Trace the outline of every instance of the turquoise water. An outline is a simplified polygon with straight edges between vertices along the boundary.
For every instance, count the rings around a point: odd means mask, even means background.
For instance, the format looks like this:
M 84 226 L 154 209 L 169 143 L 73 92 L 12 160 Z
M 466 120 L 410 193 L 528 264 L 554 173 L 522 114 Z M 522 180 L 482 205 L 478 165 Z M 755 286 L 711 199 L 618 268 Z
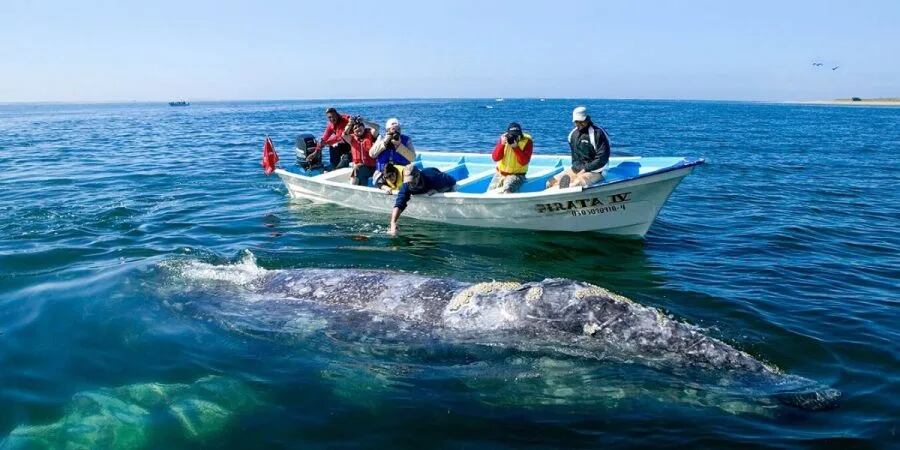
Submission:
M 486 152 L 509 120 L 517 120 L 535 137 L 537 153 L 562 152 L 572 106 L 586 103 L 610 134 L 616 151 L 651 156 L 700 156 L 709 160 L 678 187 L 644 242 L 619 241 L 599 236 L 472 229 L 409 221 L 396 239 L 385 235 L 387 217 L 290 200 L 278 178 L 263 176 L 258 160 L 264 134 L 272 136 L 286 164 L 297 133 L 323 129 L 322 102 L 195 103 L 183 109 L 160 104 L 0 106 L 0 401 L 0 448 L 153 448 L 435 447 L 671 447 L 884 448 L 896 446 L 900 404 L 898 286 L 900 275 L 900 171 L 900 109 L 705 102 L 524 100 L 490 101 L 340 101 L 337 108 L 378 120 L 397 115 L 419 148 Z M 838 409 L 813 413 L 777 407 L 702 377 L 652 370 L 643 365 L 541 349 L 535 351 L 424 340 L 410 336 L 369 334 L 352 326 L 324 332 L 317 315 L 276 322 L 262 299 L 245 295 L 239 285 L 258 271 L 301 267 L 394 269 L 468 281 L 570 278 L 598 284 L 690 323 L 780 369 L 839 389 L 845 394 Z

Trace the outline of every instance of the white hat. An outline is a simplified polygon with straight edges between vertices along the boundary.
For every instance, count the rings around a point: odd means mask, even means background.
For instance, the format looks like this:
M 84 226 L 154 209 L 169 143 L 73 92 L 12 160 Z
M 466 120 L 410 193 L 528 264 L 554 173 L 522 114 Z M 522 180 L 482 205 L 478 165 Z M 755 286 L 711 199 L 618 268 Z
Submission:
M 572 118 L 573 122 L 578 121 L 583 121 L 587 120 L 588 116 L 587 109 L 583 106 L 579 106 L 574 109 L 572 113 Z
M 399 127 L 400 123 L 398 119 L 396 118 L 391 118 L 387 120 L 385 125 L 385 129 L 389 129 L 393 127 Z

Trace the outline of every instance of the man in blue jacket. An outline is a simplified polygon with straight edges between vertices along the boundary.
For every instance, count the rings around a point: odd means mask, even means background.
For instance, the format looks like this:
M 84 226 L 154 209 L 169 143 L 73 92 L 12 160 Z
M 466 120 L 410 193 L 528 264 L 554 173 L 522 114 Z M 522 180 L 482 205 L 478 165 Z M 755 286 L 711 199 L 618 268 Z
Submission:
M 414 147 L 410 137 L 401 133 L 401 129 L 399 120 L 395 118 L 391 118 L 386 122 L 385 129 L 385 134 L 377 139 L 370 149 L 369 154 L 371 158 L 375 159 L 375 172 L 373 176 L 374 183 L 376 187 L 381 188 L 384 184 L 385 167 L 390 164 L 394 164 L 404 166 L 413 162 L 416 156 Z
M 391 216 L 389 234 L 396 235 L 397 229 L 397 223 L 402 212 L 405 210 L 412 195 L 418 195 L 433 192 L 446 192 L 452 190 L 456 183 L 454 178 L 442 172 L 436 168 L 427 168 L 420 170 L 413 164 L 409 164 L 404 168 L 403 175 L 403 183 L 398 193 Z

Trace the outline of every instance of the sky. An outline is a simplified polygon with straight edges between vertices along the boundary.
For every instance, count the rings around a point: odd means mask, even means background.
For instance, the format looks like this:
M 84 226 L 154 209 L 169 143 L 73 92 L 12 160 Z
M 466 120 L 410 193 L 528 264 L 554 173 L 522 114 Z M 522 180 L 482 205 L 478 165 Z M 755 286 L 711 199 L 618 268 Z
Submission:
M 516 0 L 264 1 L 192 0 L 94 1 L 1 0 L 0 5 L 0 102 L 105 102 L 199 100 L 509 97 L 750 100 L 772 101 L 870 97 L 900 97 L 900 0 L 812 1 L 698 1 L 546 1 Z

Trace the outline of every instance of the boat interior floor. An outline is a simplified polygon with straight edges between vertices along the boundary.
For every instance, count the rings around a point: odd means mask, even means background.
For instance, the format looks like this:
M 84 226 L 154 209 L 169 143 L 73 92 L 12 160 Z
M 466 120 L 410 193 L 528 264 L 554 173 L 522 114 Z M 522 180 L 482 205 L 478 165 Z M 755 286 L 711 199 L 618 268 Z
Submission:
M 466 162 L 465 157 L 461 157 L 457 160 L 449 162 L 441 161 L 429 162 L 428 167 L 435 167 L 457 180 L 454 191 L 473 194 L 482 194 L 487 193 L 490 182 L 495 172 L 494 164 Z M 518 193 L 529 193 L 545 191 L 547 180 L 563 171 L 565 167 L 561 159 L 551 166 L 543 165 L 531 168 L 526 176 L 526 180 L 520 188 Z M 600 184 L 605 184 L 637 177 L 641 175 L 641 162 L 625 160 L 617 163 L 608 169 L 606 175 Z M 320 170 L 305 172 L 309 176 L 321 176 L 321 179 L 337 182 L 351 184 L 350 168 L 344 168 L 324 173 Z M 421 169 L 424 165 L 423 161 L 417 158 L 414 164 Z M 368 187 L 374 189 L 373 180 L 370 179 Z

